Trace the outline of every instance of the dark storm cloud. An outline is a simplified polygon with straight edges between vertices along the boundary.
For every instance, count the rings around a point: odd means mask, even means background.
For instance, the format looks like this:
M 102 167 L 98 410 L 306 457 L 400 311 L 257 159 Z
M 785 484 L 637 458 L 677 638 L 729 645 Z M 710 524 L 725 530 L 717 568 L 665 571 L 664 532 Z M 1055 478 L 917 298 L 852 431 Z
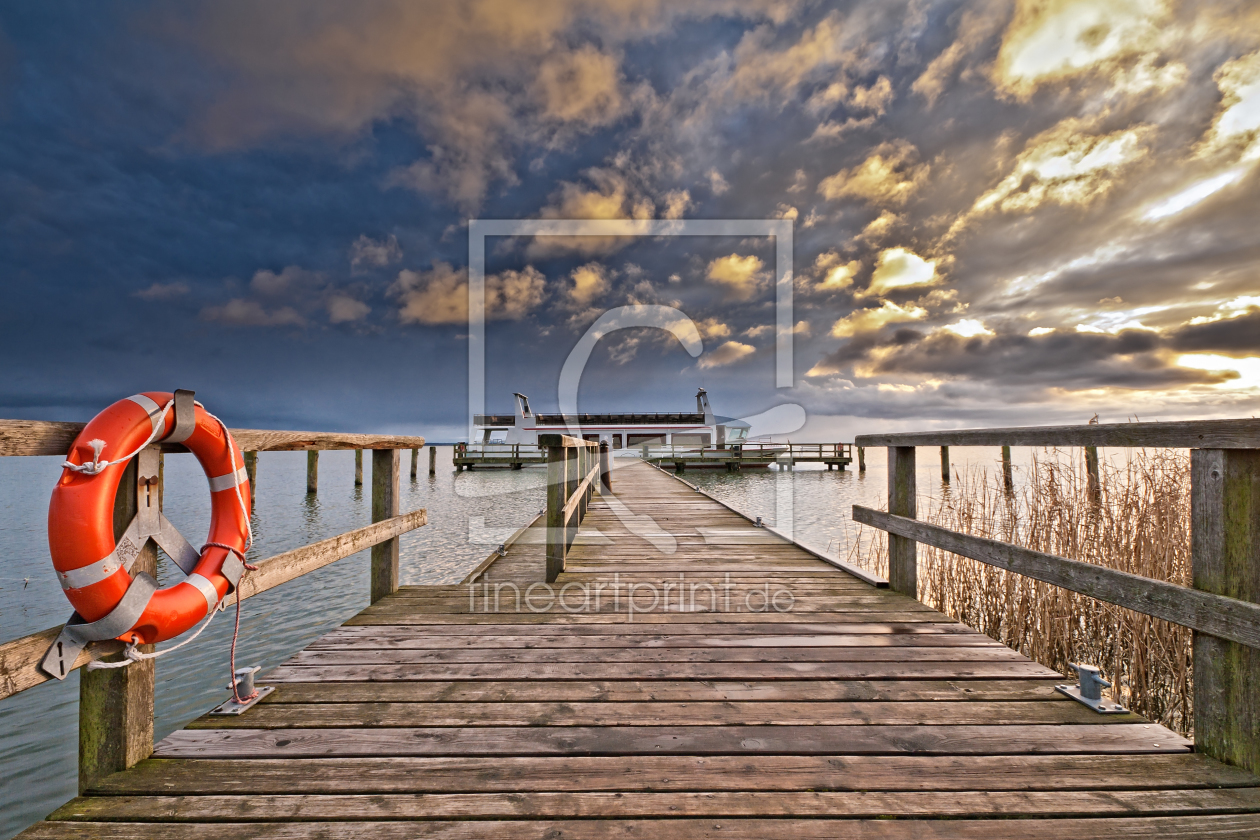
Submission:
M 1178 330 L 1168 337 L 1167 345 L 1177 350 L 1187 352 L 1206 352 L 1234 356 L 1260 356 L 1260 307 L 1252 307 L 1243 315 L 1212 322 L 1188 325 Z

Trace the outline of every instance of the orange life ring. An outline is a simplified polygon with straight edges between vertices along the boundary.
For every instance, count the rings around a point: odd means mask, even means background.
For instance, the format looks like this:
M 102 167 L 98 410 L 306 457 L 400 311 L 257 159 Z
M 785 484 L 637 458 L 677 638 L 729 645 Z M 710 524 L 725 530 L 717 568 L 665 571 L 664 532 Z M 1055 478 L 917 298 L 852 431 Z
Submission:
M 115 497 L 130 454 L 173 435 L 177 422 L 172 393 L 146 392 L 116 402 L 91 420 L 71 445 L 66 468 L 51 496 L 48 530 L 52 561 L 66 594 L 82 622 L 69 625 L 97 635 L 85 638 L 112 638 L 144 644 L 160 642 L 184 633 L 213 610 L 238 581 L 249 536 L 250 495 L 242 454 L 221 422 L 198 404 L 194 404 L 195 425 L 181 442 L 195 455 L 210 481 L 212 512 L 208 538 L 191 571 L 181 582 L 160 590 L 146 573 L 133 577 L 127 568 L 148 538 L 115 544 L 113 521 Z

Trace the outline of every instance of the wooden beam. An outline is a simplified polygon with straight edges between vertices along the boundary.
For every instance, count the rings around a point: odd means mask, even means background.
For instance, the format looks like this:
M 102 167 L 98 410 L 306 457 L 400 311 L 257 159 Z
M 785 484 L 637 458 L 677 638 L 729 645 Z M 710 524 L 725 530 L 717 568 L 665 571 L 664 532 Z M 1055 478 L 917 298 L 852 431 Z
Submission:
M 128 768 L 152 754 L 154 739 L 154 708 L 155 660 L 145 660 L 122 668 L 85 671 L 81 676 L 78 731 L 79 761 L 78 783 L 80 793 L 92 787 L 106 776 Z M 114 540 L 120 538 L 135 516 L 140 505 L 161 505 L 157 484 L 138 484 L 139 475 L 156 478 L 160 473 L 160 452 L 151 447 L 129 463 L 123 473 L 114 504 Z M 131 567 L 131 573 L 157 575 L 157 551 L 151 540 L 147 541 Z M 145 645 L 140 650 L 150 653 L 154 647 Z
M 1193 585 L 1197 589 L 1245 602 L 1260 602 L 1260 450 L 1197 450 L 1191 453 L 1191 541 Z M 1194 730 L 1196 749 L 1220 760 L 1260 773 L 1260 649 L 1260 645 L 1198 626 L 1193 638 L 1194 694 Z
M 419 448 L 411 448 L 410 469 L 410 479 L 414 481 L 417 477 L 418 471 L 418 456 Z
M 1093 446 L 1085 446 L 1085 457 L 1087 476 L 1087 493 L 1091 504 L 1098 506 L 1101 502 L 1101 491 L 1099 461 L 1097 447 Z
M 942 482 L 946 484 L 950 483 L 951 478 L 950 473 L 950 469 L 949 446 L 940 446 L 940 453 L 941 477 Z
M 1013 469 L 1012 464 L 1011 449 L 1009 445 L 1003 445 L 1001 448 L 1001 459 L 1004 491 L 1008 496 L 1014 493 L 1013 483 Z
M 363 484 L 363 449 L 355 449 L 355 465 L 354 486 L 359 487 Z
M 865 451 L 865 447 L 861 446 L 857 447 L 859 466 L 859 472 L 866 472 Z
M 568 478 L 566 474 L 568 462 L 566 448 L 556 445 L 547 446 L 548 456 L 548 466 L 546 515 L 546 567 L 545 578 L 548 583 L 554 582 L 560 573 L 564 571 L 567 542 L 565 538 L 565 512 Z
M 257 451 L 246 451 L 244 454 L 244 459 L 250 491 L 251 510 L 256 499 Z
M 1225 420 L 1026 427 L 858 435 L 855 440 L 858 446 L 998 446 L 1002 445 L 1044 447 L 1086 446 L 1198 448 L 1260 448 L 1260 419 Z
M 961 533 L 927 523 L 854 505 L 853 520 L 903 537 L 1148 615 L 1252 647 L 1260 647 L 1260 605 L 1136 575 L 1093 564 L 1052 555 L 989 539 Z
M 912 519 L 917 515 L 916 503 L 915 447 L 888 447 L 888 501 L 890 512 Z M 889 564 L 889 587 L 893 590 L 917 598 L 917 553 L 915 541 L 890 533 L 888 540 Z
M 288 451 L 411 448 L 424 447 L 424 437 L 300 431 L 229 429 L 242 451 Z M 0 456 L 64 456 L 86 423 L 75 423 L 18 420 L 0 420 Z M 167 451 L 183 451 L 183 447 L 171 447 Z
M 318 461 L 319 451 L 308 451 L 307 458 L 307 494 L 313 494 L 317 493 L 318 483 Z
M 398 516 L 399 507 L 400 449 L 372 451 L 372 516 L 375 523 Z M 399 539 L 395 537 L 374 545 L 371 556 L 371 604 L 397 591 L 399 584 Z
M 255 562 L 259 570 L 247 573 L 241 584 L 241 599 L 249 598 L 315 570 L 427 524 L 427 514 L 423 508 Z M 62 629 L 60 625 L 0 645 L 0 700 L 50 680 L 37 666 Z M 122 643 L 115 641 L 91 643 L 71 667 L 80 668 L 90 662 L 103 659 L 122 650 Z M 236 603 L 236 597 L 235 593 L 223 600 L 228 607 Z
M 435 475 L 436 471 L 436 457 L 437 455 L 436 446 L 429 446 L 429 467 L 428 471 L 429 475 Z

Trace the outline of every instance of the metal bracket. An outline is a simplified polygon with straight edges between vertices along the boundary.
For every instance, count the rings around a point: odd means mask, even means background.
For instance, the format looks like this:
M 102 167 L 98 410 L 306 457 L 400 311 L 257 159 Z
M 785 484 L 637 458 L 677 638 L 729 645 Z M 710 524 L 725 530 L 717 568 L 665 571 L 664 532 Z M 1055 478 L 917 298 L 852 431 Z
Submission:
M 242 703 L 236 702 L 235 696 L 214 709 L 208 714 L 218 716 L 239 716 L 275 690 L 274 686 L 259 686 L 255 696 Z M 254 679 L 254 674 L 262 669 L 256 666 L 238 669 L 234 673 L 234 683 L 237 694 L 246 696 L 255 692 Z M 234 686 L 229 684 L 228 690 L 232 690 Z
M 196 428 L 195 405 L 195 392 L 190 390 L 178 389 L 174 393 L 174 404 L 175 424 L 171 433 L 163 441 L 167 443 L 181 443 L 185 441 L 192 435 Z
M 1069 663 L 1070 667 L 1078 673 L 1079 685 L 1056 685 L 1055 690 L 1087 706 L 1100 714 L 1127 714 L 1129 710 L 1117 703 L 1109 703 L 1102 697 L 1101 688 L 1111 687 L 1112 683 L 1103 679 L 1099 668 L 1091 665 Z

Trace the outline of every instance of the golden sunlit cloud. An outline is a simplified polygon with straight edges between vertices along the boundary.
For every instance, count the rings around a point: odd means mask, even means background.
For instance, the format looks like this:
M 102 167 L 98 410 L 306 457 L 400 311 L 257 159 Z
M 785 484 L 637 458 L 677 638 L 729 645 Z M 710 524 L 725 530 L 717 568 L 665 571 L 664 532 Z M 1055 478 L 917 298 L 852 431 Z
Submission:
M 719 338 L 731 336 L 731 330 L 729 326 L 715 318 L 710 318 L 696 322 L 696 326 L 702 338 Z
M 1028 335 L 1031 337 L 1037 337 L 1054 333 L 1056 328 L 1048 327 L 1038 327 L 1029 330 Z
M 1155 128 L 1143 125 L 1102 135 L 1088 134 L 1082 121 L 1070 118 L 1028 141 L 1011 171 L 1001 182 L 978 198 L 970 210 L 956 221 L 950 233 L 960 230 L 972 217 L 994 211 L 1027 213 L 1048 202 L 1064 205 L 1086 205 L 1107 194 L 1117 182 L 1122 171 L 1146 157 Z
M 699 367 L 706 369 L 728 365 L 738 361 L 754 353 L 755 347 L 735 341 L 727 341 L 714 350 L 703 355 L 699 362 Z
M 724 286 L 735 299 L 745 300 L 752 296 L 760 283 L 763 266 L 762 260 L 754 255 L 742 257 L 735 253 L 727 256 L 715 259 L 709 263 L 706 276 L 711 281 Z
M 882 251 L 879 257 L 869 287 L 860 295 L 866 297 L 884 295 L 891 291 L 925 286 L 936 285 L 942 280 L 936 272 L 937 261 L 924 259 L 913 252 L 901 247 L 894 247 Z
M 586 46 L 572 52 L 559 54 L 547 60 L 540 66 L 536 83 L 536 92 L 543 105 L 545 117 L 567 122 L 578 122 L 593 126 L 604 124 L 619 116 L 623 109 L 619 63 L 615 57 L 601 53 L 592 46 Z
M 465 270 L 456 270 L 448 263 L 436 260 L 429 271 L 402 270 L 389 293 L 400 300 L 399 318 L 403 324 L 411 323 L 431 325 L 446 324 L 468 324 L 468 290 Z M 545 277 L 531 265 L 520 271 L 508 270 L 485 278 L 485 314 L 488 319 L 518 320 L 542 302 L 545 290 Z
M 1177 364 L 1181 367 L 1218 373 L 1236 373 L 1238 378 L 1232 378 L 1218 386 L 1231 390 L 1240 388 L 1260 389 L 1260 358 L 1253 357 L 1240 359 L 1214 354 L 1183 354 L 1177 358 Z
M 1260 160 L 1260 51 L 1223 63 L 1214 76 L 1222 96 L 1221 107 L 1205 140 L 1198 151 L 1201 156 L 1234 149 L 1238 151 L 1242 160 L 1251 161 Z
M 940 328 L 942 331 L 949 332 L 964 338 L 970 338 L 980 336 L 994 336 L 995 332 L 986 327 L 979 319 L 962 319 L 957 322 Z
M 889 324 L 920 320 L 927 317 L 928 311 L 912 303 L 903 307 L 885 300 L 879 308 L 857 310 L 835 322 L 830 332 L 833 337 L 844 338 L 875 331 Z
M 608 289 L 609 282 L 606 268 L 601 264 L 593 262 L 574 269 L 571 275 L 574 285 L 569 290 L 569 298 L 576 306 L 583 307 L 588 306 Z
M 828 251 L 819 255 L 815 261 L 815 270 L 821 274 L 822 278 L 817 284 L 816 288 L 823 290 L 841 290 L 852 285 L 854 277 L 862 266 L 860 261 L 854 260 L 845 263 L 836 251 Z
M 917 149 L 907 141 L 898 140 L 882 144 L 860 165 L 840 171 L 818 183 L 818 191 L 825 199 L 832 200 L 847 197 L 857 198 L 878 204 L 902 205 L 926 181 L 930 168 L 927 163 L 917 163 Z
M 1014 18 L 1004 34 L 994 71 L 998 89 L 1026 99 L 1042 84 L 1086 72 L 1150 49 L 1157 40 L 1168 13 L 1164 0 L 1020 0 Z
M 1194 184 L 1153 205 L 1142 217 L 1147 221 L 1155 221 L 1176 215 L 1204 201 L 1224 189 L 1236 183 L 1246 175 L 1247 171 L 1246 167 L 1235 167 L 1215 176 L 1201 180 Z

